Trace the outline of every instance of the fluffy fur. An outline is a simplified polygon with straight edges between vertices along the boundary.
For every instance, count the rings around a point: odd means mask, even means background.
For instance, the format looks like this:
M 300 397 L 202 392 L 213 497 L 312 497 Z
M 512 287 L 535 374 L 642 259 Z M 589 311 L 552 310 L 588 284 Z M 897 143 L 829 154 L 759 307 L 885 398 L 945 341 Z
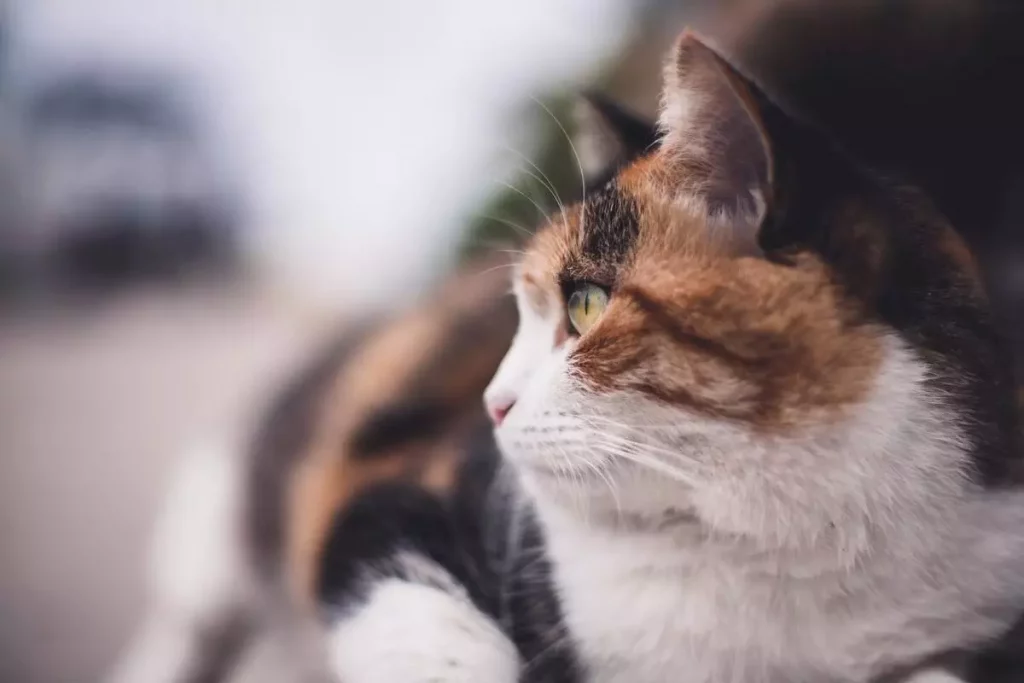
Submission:
M 489 258 L 455 274 L 443 287 L 396 315 L 349 325 L 275 400 L 248 441 L 219 444 L 188 454 L 173 482 L 156 528 L 150 565 L 150 601 L 144 621 L 110 676 L 115 683 L 215 683 L 229 678 L 257 636 L 271 635 L 278 642 L 293 673 L 322 681 L 328 676 L 315 617 L 314 592 L 321 554 L 332 519 L 363 492 L 381 481 L 402 481 L 445 496 L 453 484 L 468 439 L 485 418 L 479 397 L 507 347 L 516 316 L 507 285 L 506 258 Z
M 217 505 L 187 511 L 204 533 L 171 533 L 212 548 L 207 554 L 179 545 L 162 566 L 192 566 L 166 594 L 188 627 L 167 638 L 169 619 L 159 619 L 143 678 L 195 644 L 203 623 L 235 636 L 239 587 L 258 594 L 269 584 L 303 602 L 315 584 L 332 667 L 345 683 L 427 681 L 636 682 L 853 683 L 1011 680 L 1020 663 L 1024 593 L 1024 502 L 1007 363 L 971 253 L 923 196 L 872 176 L 813 127 L 786 114 L 742 74 L 693 36 L 684 36 L 668 64 L 659 145 L 620 141 L 604 146 L 622 166 L 607 183 L 552 220 L 531 242 L 515 274 L 520 330 L 486 393 L 492 412 L 505 416 L 496 432 L 501 458 L 474 402 L 508 339 L 503 307 L 485 316 L 472 285 L 444 293 L 442 303 L 376 329 L 314 368 L 273 410 L 252 449 L 247 490 L 227 470 L 214 472 Z M 595 326 L 578 335 L 565 317 L 568 297 L 582 283 L 606 288 L 610 302 Z M 629 138 L 645 141 L 647 134 L 630 119 Z M 252 574 L 252 584 L 228 579 Z
M 692 35 L 685 35 L 668 64 L 660 147 L 628 164 L 609 184 L 553 220 L 531 243 L 515 277 L 520 328 L 485 397 L 501 420 L 495 435 L 535 510 L 552 573 L 529 584 L 536 595 L 557 594 L 555 617 L 566 637 L 529 629 L 530 613 L 496 608 L 515 574 L 482 571 L 480 567 L 509 566 L 509 556 L 486 546 L 493 531 L 465 521 L 482 516 L 501 529 L 522 517 L 503 508 L 444 506 L 410 514 L 404 503 L 377 500 L 363 515 L 339 519 L 325 576 L 356 577 L 360 566 L 389 565 L 388 576 L 401 578 L 409 547 L 457 580 L 432 607 L 440 624 L 469 597 L 515 647 L 521 680 L 660 681 L 774 683 L 862 682 L 953 675 L 976 680 L 982 668 L 954 659 L 1000 640 L 1024 611 L 1024 495 L 1018 485 L 1019 454 L 1012 449 L 1014 395 L 1005 359 L 973 261 L 954 232 L 922 196 L 871 176 L 813 127 L 787 116 L 741 74 Z M 339 630 L 387 618 L 368 588 L 350 578 L 325 586 Z M 568 296 L 581 284 L 602 286 L 611 298 L 596 325 L 578 335 L 565 315 Z M 537 677 L 523 632 L 565 646 L 561 678 Z M 494 638 L 488 629 L 459 643 L 447 646 L 475 650 Z M 474 673 L 480 679 L 508 675 L 508 661 Z M 381 655 L 400 661 L 412 645 L 396 642 Z M 494 486 L 468 478 L 456 490 L 490 492 Z M 442 668 L 423 668 L 415 680 L 446 679 Z

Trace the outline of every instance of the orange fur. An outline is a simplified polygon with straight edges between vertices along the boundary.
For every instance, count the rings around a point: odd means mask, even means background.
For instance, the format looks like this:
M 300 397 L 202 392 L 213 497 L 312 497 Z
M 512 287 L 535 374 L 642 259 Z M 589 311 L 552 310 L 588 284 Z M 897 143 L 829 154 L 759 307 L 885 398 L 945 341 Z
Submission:
M 292 594 L 301 604 L 311 605 L 322 544 L 338 512 L 365 489 L 383 481 L 406 480 L 443 495 L 454 483 L 462 455 L 461 445 L 473 427 L 484 419 L 480 395 L 508 347 L 516 321 L 509 292 L 509 272 L 507 258 L 496 262 L 487 261 L 455 276 L 431 298 L 373 334 L 337 372 L 319 406 L 311 441 L 290 475 L 285 508 L 285 564 Z M 436 405 L 445 426 L 439 433 L 371 453 L 362 453 L 356 440 L 360 430 L 377 416 L 411 398 Z

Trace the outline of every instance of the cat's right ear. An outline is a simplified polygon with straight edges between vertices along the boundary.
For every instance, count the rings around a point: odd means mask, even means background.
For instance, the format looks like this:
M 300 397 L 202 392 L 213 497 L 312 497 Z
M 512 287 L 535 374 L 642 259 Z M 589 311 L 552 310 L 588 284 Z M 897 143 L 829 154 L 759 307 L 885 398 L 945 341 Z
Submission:
M 585 92 L 577 98 L 574 110 L 574 132 L 573 141 L 588 187 L 596 187 L 611 178 L 618 169 L 646 153 L 657 145 L 659 133 L 655 124 L 644 120 L 601 94 L 594 92 Z
M 749 235 L 755 239 L 775 195 L 774 107 L 755 84 L 740 73 L 726 60 L 694 33 L 686 31 L 679 39 L 666 66 L 666 81 L 662 97 L 663 103 L 659 124 L 664 134 L 661 150 L 670 163 L 673 187 L 701 197 L 711 212 L 725 214 L 751 229 Z

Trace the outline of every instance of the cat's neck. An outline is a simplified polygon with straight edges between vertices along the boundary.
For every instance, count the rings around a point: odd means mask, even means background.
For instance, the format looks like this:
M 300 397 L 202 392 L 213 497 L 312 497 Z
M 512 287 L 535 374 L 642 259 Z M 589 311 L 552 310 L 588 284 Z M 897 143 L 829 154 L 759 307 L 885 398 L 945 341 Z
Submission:
M 716 535 L 695 525 L 663 530 L 614 527 L 583 519 L 575 512 L 539 501 L 538 508 L 547 535 L 557 591 L 561 595 L 567 619 L 579 641 L 586 660 L 600 670 L 620 671 L 627 680 L 661 680 L 681 666 L 707 671 L 691 680 L 718 681 L 734 666 L 770 666 L 792 675 L 814 669 L 817 664 L 835 668 L 838 679 L 861 680 L 898 665 L 968 644 L 996 638 L 1006 630 L 1024 607 L 1024 492 L 998 493 L 977 489 L 963 497 L 943 534 L 923 533 L 932 540 L 910 552 L 895 545 L 896 535 L 880 530 L 873 546 L 851 566 L 826 541 L 817 549 L 768 551 L 747 540 Z M 672 652 L 703 652 L 696 660 L 673 658 Z M 786 653 L 778 659 L 758 660 L 757 652 Z M 650 648 L 637 650 L 653 633 L 659 634 Z M 738 665 L 736 657 L 753 657 Z
M 953 501 L 929 520 L 927 532 L 919 528 L 893 529 L 869 523 L 853 528 L 824 528 L 812 546 L 772 546 L 759 539 L 718 531 L 696 518 L 686 516 L 675 519 L 667 510 L 664 521 L 592 514 L 541 499 L 535 503 L 550 546 L 557 560 L 565 562 L 594 562 L 596 553 L 616 554 L 624 567 L 632 564 L 646 572 L 657 567 L 684 574 L 695 565 L 717 567 L 762 580 L 841 579 L 853 572 L 902 566 L 920 568 L 923 572 L 957 543 L 954 538 L 962 535 L 955 520 L 966 501 Z

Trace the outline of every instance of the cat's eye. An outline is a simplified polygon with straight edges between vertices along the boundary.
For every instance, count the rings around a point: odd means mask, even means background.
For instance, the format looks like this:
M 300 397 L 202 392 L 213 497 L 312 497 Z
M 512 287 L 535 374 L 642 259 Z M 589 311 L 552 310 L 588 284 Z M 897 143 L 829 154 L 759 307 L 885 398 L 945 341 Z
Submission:
M 575 287 L 568 299 L 567 312 L 570 323 L 578 334 L 584 334 L 597 322 L 607 306 L 609 298 L 605 289 L 590 283 L 581 283 Z

